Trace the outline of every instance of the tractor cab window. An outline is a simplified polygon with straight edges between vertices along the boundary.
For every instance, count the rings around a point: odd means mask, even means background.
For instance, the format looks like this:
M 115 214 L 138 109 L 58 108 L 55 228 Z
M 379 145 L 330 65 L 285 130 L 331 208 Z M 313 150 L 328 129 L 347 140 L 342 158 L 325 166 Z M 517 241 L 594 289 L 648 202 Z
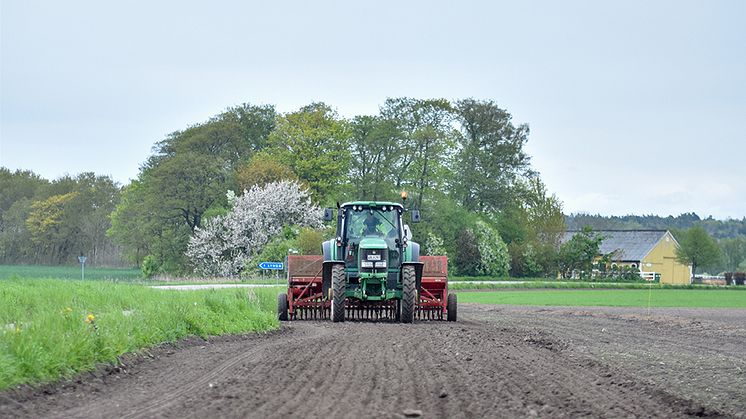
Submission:
M 378 237 L 390 242 L 390 248 L 399 236 L 398 213 L 396 209 L 386 210 L 380 207 L 351 207 L 346 209 L 345 216 L 345 230 L 347 238 L 350 242 L 358 243 L 363 237 Z

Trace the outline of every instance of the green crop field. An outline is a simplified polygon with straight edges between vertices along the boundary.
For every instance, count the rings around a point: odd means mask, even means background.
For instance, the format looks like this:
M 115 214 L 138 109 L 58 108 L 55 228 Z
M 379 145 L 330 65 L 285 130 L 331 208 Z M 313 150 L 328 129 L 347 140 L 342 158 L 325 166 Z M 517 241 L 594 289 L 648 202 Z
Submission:
M 81 280 L 81 269 L 80 265 L 60 266 L 26 265 L 0 265 L 0 280 L 7 279 L 26 279 L 47 278 Z M 111 280 L 134 281 L 142 278 L 142 273 L 140 269 L 136 268 L 110 268 L 90 267 L 86 266 L 85 271 L 85 280 Z
M 104 281 L 86 281 L 43 279 L 29 280 L 0 280 L 0 389 L 19 384 L 49 381 L 94 368 L 97 363 L 115 361 L 119 355 L 191 335 L 205 336 L 268 330 L 278 327 L 275 309 L 277 291 L 272 289 L 232 289 L 179 292 L 153 289 L 142 285 Z
M 462 292 L 458 293 L 459 302 L 489 304 L 516 305 L 577 306 L 602 306 L 647 307 L 742 308 L 746 308 L 746 293 L 733 290 L 655 289 L 644 290 L 628 289 L 630 290 L 619 289 L 615 290 L 556 290 L 512 291 Z
M 518 289 L 522 288 L 529 289 L 637 289 L 641 290 L 658 289 L 676 289 L 681 290 L 685 289 L 698 290 L 721 290 L 746 291 L 746 287 L 740 286 L 724 286 L 693 284 L 679 285 L 667 284 L 628 282 L 599 282 L 577 281 L 572 282 L 558 281 L 512 281 L 501 283 L 495 283 L 477 282 L 473 283 L 455 282 L 449 282 L 449 289 L 454 291 L 467 290 L 483 290 Z

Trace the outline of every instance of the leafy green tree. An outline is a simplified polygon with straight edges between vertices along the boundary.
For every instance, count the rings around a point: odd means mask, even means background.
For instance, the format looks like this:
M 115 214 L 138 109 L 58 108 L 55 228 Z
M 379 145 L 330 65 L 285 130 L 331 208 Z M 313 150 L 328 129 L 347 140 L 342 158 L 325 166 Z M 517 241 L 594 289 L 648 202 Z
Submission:
M 238 182 L 239 190 L 247 190 L 254 186 L 263 186 L 269 183 L 276 182 L 283 180 L 298 180 L 297 176 L 289 167 L 284 164 L 279 162 L 276 158 L 266 151 L 260 151 L 252 156 L 246 165 L 239 168 L 236 177 Z
M 315 103 L 304 107 L 296 112 L 286 114 L 278 117 L 275 128 L 270 135 L 268 141 L 271 148 L 270 152 L 282 163 L 288 166 L 303 181 L 307 182 L 315 198 L 320 201 L 328 198 L 333 200 L 340 187 L 348 182 L 351 156 L 348 145 L 350 134 L 347 122 L 340 118 L 332 108 L 322 103 Z
M 721 255 L 719 247 L 713 238 L 700 226 L 696 226 L 679 234 L 677 238 L 680 246 L 676 250 L 676 258 L 680 263 L 692 266 L 692 275 L 696 274 L 697 268 L 711 266 L 719 262 Z
M 591 272 L 594 259 L 601 256 L 599 249 L 604 237 L 595 233 L 590 228 L 584 228 L 583 230 L 573 235 L 571 239 L 561 245 L 559 250 L 558 259 L 558 269 L 563 278 L 567 278 L 572 276 L 573 271 L 581 271 L 587 274 Z
M 455 107 L 461 126 L 460 147 L 456 157 L 454 172 L 456 176 L 454 192 L 460 203 L 470 210 L 477 211 L 485 211 L 498 210 L 513 199 L 513 193 L 518 180 L 531 173 L 529 157 L 523 148 L 527 141 L 529 130 L 526 124 L 515 126 L 512 122 L 512 116 L 492 101 L 480 101 L 473 99 L 467 99 L 456 102 Z
M 231 108 L 203 123 L 194 125 L 182 131 L 177 131 L 171 134 L 165 139 L 156 144 L 156 155 L 151 158 L 150 164 L 158 164 L 160 160 L 182 154 L 189 154 L 211 156 L 221 161 L 227 167 L 234 169 L 256 152 L 265 148 L 269 134 L 274 128 L 276 113 L 273 106 L 254 106 L 247 103 L 239 106 Z
M 140 180 L 135 180 L 122 189 L 121 200 L 111 214 L 111 226 L 107 232 L 107 236 L 123 247 L 125 259 L 140 267 L 144 257 L 150 253 L 153 241 L 157 236 L 156 232 L 160 227 L 160 218 L 155 213 L 148 210 L 145 197 L 146 189 Z M 149 266 L 159 265 L 161 258 L 149 263 Z M 156 258 L 152 254 L 150 258 Z
M 306 227 L 301 228 L 297 238 L 297 249 L 301 255 L 322 255 L 322 243 L 324 240 L 324 231 L 307 227 Z
M 480 264 L 481 260 L 477 238 L 472 229 L 466 228 L 459 233 L 456 241 L 457 245 L 454 259 L 455 265 L 453 270 L 455 274 L 462 275 L 477 276 L 480 271 Z
M 427 239 L 432 235 L 442 239 L 442 247 L 436 246 L 438 254 L 448 254 L 454 272 L 461 272 L 470 271 L 469 275 L 475 275 L 477 263 L 472 261 L 469 253 L 470 249 L 462 248 L 462 244 L 466 238 L 464 235 L 466 230 L 471 230 L 468 234 L 474 237 L 474 229 L 478 219 L 477 215 L 466 210 L 455 201 L 445 194 L 437 193 L 421 211 L 422 222 L 410 225 L 416 241 L 428 246 Z M 477 250 L 476 256 L 480 255 Z
M 549 194 L 538 176 L 531 176 L 526 179 L 518 181 L 514 188 L 514 197 L 512 201 L 505 204 L 503 209 L 493 215 L 501 235 L 508 244 L 511 257 L 511 274 L 515 276 L 526 276 L 549 275 L 556 267 L 555 262 L 559 245 L 559 240 L 565 229 L 561 203 L 557 197 Z
M 26 221 L 31 211 L 32 200 L 23 196 L 2 213 L 2 229 L 0 229 L 0 261 L 5 264 L 26 263 L 34 263 L 39 253 L 39 248 L 33 245 L 30 235 L 26 225 Z
M 116 247 L 106 234 L 111 225 L 110 215 L 119 201 L 120 195 L 120 186 L 108 176 L 98 176 L 91 172 L 84 172 L 74 178 L 75 182 L 74 190 L 77 194 L 75 199 L 71 201 L 64 223 L 72 228 L 74 232 L 75 245 L 70 254 L 65 256 L 66 260 L 74 259 L 78 254 L 83 253 L 88 257 L 87 262 L 92 265 L 104 263 L 118 263 L 120 259 L 120 249 Z
M 425 238 L 424 243 L 422 249 L 425 255 L 436 256 L 447 256 L 448 252 L 446 249 L 442 238 L 432 232 L 428 232 L 428 234 Z
M 555 258 L 545 259 L 540 258 L 533 244 L 529 242 L 525 243 L 514 242 L 508 245 L 508 250 L 511 257 L 510 269 L 510 275 L 516 277 L 536 277 L 546 275 L 551 271 L 551 267 L 555 266 Z M 551 256 L 555 255 L 544 255 L 544 257 Z M 545 267 L 550 265 L 550 268 Z
M 145 278 L 152 278 L 156 274 L 157 274 L 160 268 L 157 258 L 152 255 L 147 255 L 143 260 L 141 266 L 141 270 Z
M 78 195 L 76 191 L 61 195 L 54 195 L 44 200 L 36 201 L 31 205 L 31 211 L 26 221 L 27 226 L 32 242 L 50 256 L 49 262 L 60 263 L 69 252 L 73 242 L 72 238 L 73 232 L 70 225 L 63 223 L 63 219 L 69 214 L 71 201 Z
M 112 215 L 113 226 L 109 231 L 110 237 L 123 246 L 129 259 L 138 263 L 145 255 L 152 254 L 161 270 L 169 272 L 178 272 L 186 269 L 184 255 L 190 235 L 202 224 L 203 218 L 225 213 L 227 205 L 226 190 L 237 190 L 236 170 L 249 161 L 254 153 L 267 147 L 269 133 L 274 129 L 276 114 L 273 106 L 254 106 L 245 104 L 228 110 L 205 122 L 171 134 L 154 146 L 155 152 L 143 166 L 137 179 L 125 191 L 124 198 Z
M 394 189 L 393 179 L 396 169 L 397 160 L 402 157 L 400 149 L 401 133 L 393 120 L 372 116 L 359 116 L 354 118 L 350 124 L 351 135 L 350 144 L 352 162 L 351 166 L 352 182 L 355 189 L 356 199 L 370 199 L 374 200 L 387 199 L 394 199 L 397 193 Z
M 48 197 L 46 192 L 49 182 L 30 171 L 18 170 L 13 172 L 6 168 L 0 166 L 0 263 L 32 263 L 34 256 L 38 254 L 38 248 L 30 244 L 30 238 L 26 226 L 26 219 L 31 210 L 30 206 L 32 201 Z
M 746 261 L 746 237 L 742 236 L 736 236 L 738 237 L 723 239 L 719 241 L 724 266 L 723 267 L 725 271 L 732 272 L 736 271 L 742 262 Z
M 495 229 L 484 221 L 479 220 L 476 224 L 475 229 L 475 235 L 479 252 L 479 262 L 477 272 L 479 275 L 500 276 L 507 276 L 510 269 L 510 257 L 507 246 Z
M 44 189 L 49 185 L 49 182 L 31 171 L 25 170 L 17 170 L 13 172 L 6 168 L 0 166 L 0 227 L 2 220 L 2 214 L 6 211 L 16 202 L 23 198 L 31 199 L 39 197 L 43 194 Z
M 441 189 L 447 182 L 450 173 L 448 169 L 450 156 L 455 145 L 453 138 L 456 132 L 450 127 L 454 117 L 450 103 L 444 99 L 432 99 L 422 100 L 407 98 L 387 99 L 381 110 L 382 117 L 395 124 L 399 133 L 399 157 L 395 163 L 393 176 L 395 188 L 400 189 L 407 186 L 411 187 L 416 193 L 414 197 L 417 207 L 422 208 L 426 194 L 433 190 Z

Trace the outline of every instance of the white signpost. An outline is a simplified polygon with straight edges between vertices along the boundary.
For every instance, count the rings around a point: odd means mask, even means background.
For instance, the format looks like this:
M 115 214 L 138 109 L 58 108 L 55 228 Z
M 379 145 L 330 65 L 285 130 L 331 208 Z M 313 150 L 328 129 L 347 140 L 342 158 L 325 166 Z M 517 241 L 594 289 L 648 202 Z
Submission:
M 86 256 L 80 255 L 78 258 L 79 261 L 81 265 L 81 279 L 84 280 L 84 270 L 86 259 L 87 259 Z

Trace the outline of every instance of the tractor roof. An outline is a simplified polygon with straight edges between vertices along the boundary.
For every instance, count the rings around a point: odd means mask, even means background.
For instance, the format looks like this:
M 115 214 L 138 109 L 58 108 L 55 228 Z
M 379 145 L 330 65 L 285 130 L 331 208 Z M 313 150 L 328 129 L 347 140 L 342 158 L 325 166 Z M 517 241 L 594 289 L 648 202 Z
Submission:
M 370 206 L 381 206 L 385 205 L 387 206 L 391 205 L 403 208 L 402 204 L 388 201 L 353 201 L 351 202 L 347 202 L 341 205 L 343 207 L 355 205 Z

